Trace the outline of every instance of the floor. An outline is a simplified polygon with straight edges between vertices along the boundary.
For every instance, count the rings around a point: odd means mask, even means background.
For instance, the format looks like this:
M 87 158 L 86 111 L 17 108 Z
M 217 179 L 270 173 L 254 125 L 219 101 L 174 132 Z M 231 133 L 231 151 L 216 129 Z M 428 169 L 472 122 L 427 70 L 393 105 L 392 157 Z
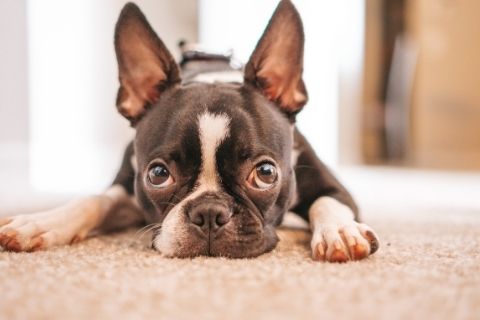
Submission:
M 480 176 L 475 173 L 445 173 L 390 169 L 342 168 L 340 175 L 361 202 L 364 220 L 377 231 L 381 239 L 381 248 L 375 255 L 365 261 L 342 264 L 317 263 L 311 260 L 309 250 L 309 233 L 303 229 L 283 228 L 279 230 L 281 241 L 276 250 L 257 259 L 233 260 L 214 258 L 197 258 L 192 260 L 164 259 L 148 248 L 149 235 L 133 230 L 122 233 L 94 238 L 70 247 L 61 247 L 42 252 L 20 254 L 0 252 L 0 319 L 137 319 L 172 318 L 243 319 L 247 318 L 270 319 L 356 318 L 369 319 L 478 319 L 480 311 Z M 11 192 L 0 214 L 32 210 L 60 202 L 62 197 L 40 195 L 25 191 L 24 195 Z

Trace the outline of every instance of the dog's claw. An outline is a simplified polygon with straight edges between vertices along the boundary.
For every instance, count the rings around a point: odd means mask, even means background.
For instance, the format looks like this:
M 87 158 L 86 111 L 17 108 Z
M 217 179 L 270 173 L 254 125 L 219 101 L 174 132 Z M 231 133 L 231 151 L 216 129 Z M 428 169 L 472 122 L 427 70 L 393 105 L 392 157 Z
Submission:
M 366 230 L 365 232 L 365 236 L 369 242 L 370 246 L 370 254 L 371 254 L 375 253 L 378 249 L 379 247 L 379 243 L 378 239 L 375 234 L 371 231 L 370 230 Z
M 313 260 L 318 261 L 325 261 L 325 251 L 324 244 L 320 242 L 312 252 L 312 256 Z
M 33 238 L 30 243 L 30 247 L 28 251 L 32 252 L 41 249 L 43 245 L 43 238 L 40 236 Z
M 9 240 L 5 247 L 6 247 L 7 250 L 15 252 L 19 252 L 22 251 L 22 248 L 19 242 L 14 238 L 13 238 Z
M 329 262 L 334 262 L 343 263 L 348 261 L 349 259 L 348 255 L 346 255 L 344 251 L 340 249 L 335 249 L 331 254 L 329 258 L 328 259 Z
M 352 248 L 352 260 L 360 260 L 365 258 L 369 255 L 368 248 L 362 245 L 358 244 Z

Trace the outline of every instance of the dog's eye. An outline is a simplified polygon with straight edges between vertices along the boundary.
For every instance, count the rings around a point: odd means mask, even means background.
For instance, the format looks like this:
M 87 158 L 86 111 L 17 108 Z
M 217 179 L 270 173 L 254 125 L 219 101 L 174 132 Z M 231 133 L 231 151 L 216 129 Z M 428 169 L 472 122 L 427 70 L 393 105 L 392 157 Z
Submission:
M 269 162 L 264 162 L 259 164 L 253 169 L 248 178 L 247 181 L 253 188 L 260 189 L 267 189 L 273 186 L 277 179 L 278 174 L 275 165 Z
M 163 165 L 159 164 L 155 164 L 149 169 L 148 174 L 148 179 L 149 183 L 158 188 L 164 188 L 170 186 L 174 182 L 173 178 L 166 167 Z

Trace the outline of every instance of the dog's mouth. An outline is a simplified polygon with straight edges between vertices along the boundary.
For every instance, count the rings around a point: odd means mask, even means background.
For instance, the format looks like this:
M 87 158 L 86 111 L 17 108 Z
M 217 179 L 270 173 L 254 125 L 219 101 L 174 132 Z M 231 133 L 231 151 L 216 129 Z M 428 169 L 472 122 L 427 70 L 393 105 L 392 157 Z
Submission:
M 225 228 L 214 232 L 205 232 L 194 226 L 181 226 L 182 231 L 179 236 L 171 238 L 171 233 L 165 231 L 160 227 L 153 230 L 152 241 L 152 248 L 157 251 L 165 257 L 174 258 L 193 258 L 199 256 L 221 257 L 232 258 L 252 258 L 273 250 L 278 242 L 278 238 L 274 227 L 267 227 L 262 230 L 248 230 L 241 232 L 232 232 L 232 230 L 237 231 L 237 227 L 229 224 Z

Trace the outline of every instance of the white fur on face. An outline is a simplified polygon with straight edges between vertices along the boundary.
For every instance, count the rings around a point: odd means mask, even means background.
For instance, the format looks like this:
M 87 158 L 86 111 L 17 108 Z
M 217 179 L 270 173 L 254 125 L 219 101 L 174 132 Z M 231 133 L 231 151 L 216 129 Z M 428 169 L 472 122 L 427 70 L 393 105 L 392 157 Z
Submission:
M 202 166 L 198 180 L 199 184 L 199 189 L 205 189 L 218 190 L 218 175 L 216 167 L 216 152 L 220 144 L 229 134 L 229 128 L 230 118 L 224 114 L 214 114 L 206 112 L 199 116 L 198 123 L 202 157 Z
M 230 119 L 226 114 L 213 114 L 209 112 L 204 112 L 198 118 L 198 124 L 201 147 L 201 153 L 202 165 L 198 179 L 196 189 L 173 208 L 168 214 L 162 224 L 162 231 L 155 239 L 152 246 L 167 256 L 171 256 L 175 254 L 175 244 L 187 237 L 185 225 L 186 219 L 183 208 L 186 203 L 192 199 L 207 191 L 218 191 L 219 187 L 219 176 L 217 172 L 216 159 L 216 153 L 220 144 L 230 133 L 229 127 Z

